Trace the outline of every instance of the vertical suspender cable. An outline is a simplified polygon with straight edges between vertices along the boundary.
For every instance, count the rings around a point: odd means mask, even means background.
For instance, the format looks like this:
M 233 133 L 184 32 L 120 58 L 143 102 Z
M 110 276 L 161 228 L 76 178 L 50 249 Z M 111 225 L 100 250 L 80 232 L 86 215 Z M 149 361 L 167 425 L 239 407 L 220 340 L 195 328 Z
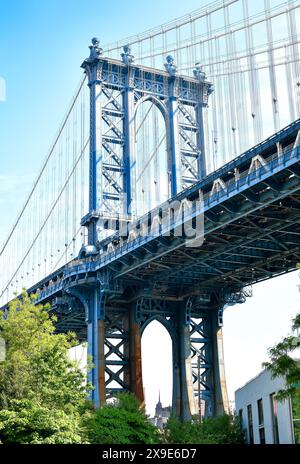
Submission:
M 272 23 L 270 17 L 270 0 L 264 0 L 265 12 L 266 18 L 266 22 L 268 45 L 268 65 L 270 86 L 272 102 L 273 116 L 273 120 L 274 132 L 278 132 L 280 125 L 278 107 L 278 98 L 276 76 L 274 62 L 273 39 L 272 27 Z
M 262 140 L 262 128 L 261 105 L 259 87 L 258 74 L 256 68 L 256 63 L 253 44 L 253 34 L 251 25 L 249 23 L 248 4 L 248 0 L 243 0 L 243 8 L 246 42 L 248 66 L 249 70 L 248 74 L 249 78 L 250 95 L 251 107 L 251 115 L 253 122 L 253 144 L 257 143 Z
M 207 167 L 209 172 L 215 170 L 217 165 L 218 147 L 218 132 L 217 109 L 218 89 L 216 86 L 214 91 L 211 96 L 211 101 L 210 105 L 212 109 L 212 160 L 209 154 L 209 150 L 210 146 L 208 138 L 208 134 L 206 134 L 206 138 L 207 144 L 205 152 L 206 152 L 206 161 Z M 207 69 L 208 77 L 209 78 L 215 74 L 215 68 L 213 62 L 213 43 L 215 46 L 215 41 L 209 40 L 208 45 L 208 65 Z M 206 22 L 208 37 L 212 40 L 212 32 L 211 15 L 207 14 L 206 18 Z M 206 110 L 204 114 L 207 114 Z
M 291 67 L 292 73 L 292 88 L 294 97 L 295 105 L 295 119 L 300 117 L 300 71 L 299 48 L 297 38 L 297 27 L 295 11 L 294 6 L 295 2 L 292 0 L 288 0 L 289 8 L 287 12 L 289 33 L 291 55 L 292 59 Z
M 226 36 L 226 50 L 228 59 L 227 62 L 227 94 L 228 98 L 226 107 L 229 108 L 229 116 L 227 124 L 227 128 L 228 140 L 230 141 L 229 148 L 229 159 L 234 158 L 237 154 L 236 134 L 237 126 L 236 116 L 235 112 L 236 92 L 233 79 L 232 66 L 233 61 L 232 60 L 233 57 L 232 52 L 232 45 L 231 34 L 229 27 L 230 20 L 229 19 L 229 14 L 228 7 L 224 6 L 223 12 Z
M 225 105 L 224 94 L 224 77 L 222 76 L 223 66 L 221 61 L 220 40 L 219 38 L 216 38 L 216 51 L 218 64 L 217 67 L 217 72 L 220 77 L 215 77 L 215 86 L 217 89 L 217 93 L 214 102 L 215 102 L 216 110 L 218 117 L 218 121 L 217 132 L 214 136 L 213 142 L 216 150 L 217 151 L 216 162 L 217 163 L 216 168 L 225 163 L 226 149 L 225 135 L 224 120 L 224 109 Z

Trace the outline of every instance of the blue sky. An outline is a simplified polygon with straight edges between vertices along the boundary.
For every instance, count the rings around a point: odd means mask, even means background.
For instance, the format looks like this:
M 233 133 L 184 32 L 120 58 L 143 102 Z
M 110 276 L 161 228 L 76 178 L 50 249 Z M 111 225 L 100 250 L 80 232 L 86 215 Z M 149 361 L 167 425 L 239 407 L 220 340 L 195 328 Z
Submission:
M 6 80 L 6 102 L 0 102 L 0 242 L 6 236 L 45 157 L 82 73 L 79 65 L 87 55 L 91 36 L 98 36 L 103 44 L 137 33 L 180 16 L 203 6 L 208 1 L 192 0 L 154 0 L 146 4 L 136 0 L 128 2 L 117 0 L 111 2 L 96 0 L 89 2 L 81 0 L 0 0 L 0 75 Z M 266 349 L 289 329 L 290 321 L 299 308 L 298 275 L 295 273 L 255 287 L 253 299 L 243 305 L 227 309 L 225 315 L 225 355 L 231 398 L 234 390 L 258 373 L 262 362 L 266 360 Z M 154 332 L 148 336 L 149 342 L 145 339 L 145 345 L 151 345 L 155 333 L 158 340 L 158 356 L 149 361 L 147 389 L 150 393 L 151 409 L 157 398 L 159 387 L 162 391 L 163 404 L 170 402 L 170 383 L 158 384 L 160 376 L 156 371 L 158 362 L 162 367 L 164 362 L 170 366 L 170 355 L 158 332 Z M 162 358 L 162 353 L 166 354 L 166 362 Z
M 167 0 L 161 1 L 155 0 L 147 4 L 147 14 L 140 1 L 134 0 L 127 2 L 116 0 L 112 3 L 99 0 L 90 1 L 78 0 L 0 0 L 0 75 L 6 81 L 6 102 L 0 102 L 0 210 L 1 214 L 0 243 L 4 240 L 45 157 L 82 74 L 80 65 L 89 53 L 88 47 L 91 37 L 96 36 L 100 38 L 102 44 L 132 35 L 182 15 L 203 6 L 206 2 L 197 0 Z

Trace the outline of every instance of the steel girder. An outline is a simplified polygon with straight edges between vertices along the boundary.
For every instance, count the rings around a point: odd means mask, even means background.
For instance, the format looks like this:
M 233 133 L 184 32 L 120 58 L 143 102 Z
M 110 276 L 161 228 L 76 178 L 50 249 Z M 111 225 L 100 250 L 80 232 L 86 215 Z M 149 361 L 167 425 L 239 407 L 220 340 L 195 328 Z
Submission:
M 160 233 L 152 237 L 136 238 L 109 252 L 105 251 L 109 243 L 117 240 L 118 233 L 102 242 L 102 254 L 96 257 L 73 261 L 36 285 L 29 291 L 38 291 L 38 302 L 44 302 L 64 297 L 66 293 L 75 298 L 74 288 L 81 293 L 82 310 L 70 299 L 68 308 L 54 309 L 59 315 L 59 330 L 75 329 L 82 332 L 86 319 L 90 352 L 97 361 L 96 368 L 91 375 L 93 384 L 97 386 L 94 395 L 95 404 L 105 401 L 107 393 L 113 395 L 113 382 L 117 382 L 121 389 L 130 388 L 139 384 L 139 394 L 141 399 L 140 337 L 141 321 L 124 317 L 118 308 L 133 304 L 140 298 L 147 296 L 154 301 L 158 299 L 169 301 L 155 307 L 152 317 L 168 319 L 162 310 L 175 301 L 179 334 L 177 348 L 181 354 L 188 349 L 192 356 L 191 365 L 182 364 L 181 392 L 185 391 L 185 397 L 180 396 L 180 416 L 186 418 L 192 410 L 190 391 L 194 390 L 187 382 L 187 369 L 192 368 L 194 385 L 201 385 L 196 396 L 205 398 L 209 411 L 210 395 L 209 378 L 218 378 L 222 364 L 211 355 L 212 351 L 205 343 L 205 338 L 209 339 L 211 347 L 217 343 L 219 331 L 217 321 L 224 306 L 235 301 L 231 295 L 247 285 L 294 269 L 300 256 L 299 232 L 300 206 L 299 146 L 293 146 L 300 126 L 299 121 L 273 137 L 278 142 L 278 136 L 283 148 L 279 157 L 274 150 L 274 143 L 269 141 L 261 144 L 260 157 L 266 161 L 249 173 L 253 157 L 247 153 L 238 159 L 236 166 L 242 175 L 232 183 L 232 175 L 222 168 L 222 179 L 223 187 L 211 195 L 215 179 L 213 175 L 177 195 L 179 199 L 195 197 L 201 188 L 204 193 L 204 213 L 205 239 L 201 247 L 191 248 L 185 246 L 185 237 L 164 236 Z M 187 300 L 192 296 L 204 300 L 193 315 L 196 319 L 193 323 L 184 321 Z M 224 393 L 213 384 L 214 405 L 211 409 L 215 411 L 218 404 L 224 400 Z M 204 326 L 214 328 L 209 337 L 204 337 Z M 134 365 L 130 364 L 128 353 L 133 353 Z M 199 376 L 196 367 L 196 357 L 200 359 Z M 115 335 L 120 337 L 117 345 L 112 344 Z M 195 339 L 202 339 L 203 345 L 198 346 Z M 99 304 L 105 292 L 105 304 Z M 117 314 L 117 324 L 111 316 Z M 95 295 L 87 298 L 85 293 Z M 118 359 L 109 359 L 112 354 Z M 126 344 L 129 335 L 131 342 Z M 99 352 L 99 340 L 102 347 Z
M 199 297 L 190 297 L 177 302 L 160 299 L 154 299 L 150 296 L 144 295 L 132 303 L 113 303 L 112 289 L 104 288 L 102 279 L 102 283 L 88 285 L 79 283 L 75 286 L 69 288 L 64 296 L 55 298 L 52 302 L 52 309 L 58 317 L 57 332 L 75 331 L 80 334 L 86 334 L 80 340 L 88 340 L 88 352 L 94 363 L 89 372 L 89 380 L 94 387 L 90 397 L 96 405 L 101 405 L 107 400 L 113 398 L 121 391 L 133 391 L 143 404 L 143 385 L 141 365 L 141 335 L 151 321 L 156 320 L 162 323 L 169 333 L 172 341 L 173 377 L 173 397 L 172 406 L 173 414 L 184 420 L 199 412 L 206 417 L 228 410 L 228 401 L 226 393 L 224 372 L 222 370 L 222 351 L 220 351 L 223 304 L 232 304 L 232 297 L 237 302 L 241 302 L 241 296 L 227 293 L 203 294 Z M 65 312 L 72 317 L 60 319 L 60 315 Z M 77 322 L 74 312 L 80 317 Z
M 30 289 L 39 293 L 39 301 L 43 301 L 61 294 L 64 287 L 74 281 L 90 279 L 101 269 L 109 268 L 113 275 L 128 285 L 156 288 L 159 293 L 162 287 L 170 288 L 169 296 L 178 296 L 176 289 L 186 286 L 189 291 L 195 287 L 228 286 L 238 287 L 250 284 L 294 269 L 299 256 L 299 237 L 298 226 L 300 219 L 299 176 L 294 174 L 299 166 L 299 146 L 284 153 L 284 146 L 291 147 L 300 127 L 300 122 L 298 121 L 259 145 L 261 156 L 267 159 L 280 142 L 283 149 L 281 156 L 277 158 L 275 153 L 270 166 L 266 166 L 235 184 L 230 183 L 228 189 L 206 199 L 205 208 L 205 239 L 202 246 L 194 249 L 185 247 L 185 241 L 183 237 L 168 236 L 147 237 L 124 244 L 110 253 L 103 253 L 93 259 L 74 260 Z M 220 169 L 218 174 L 214 174 L 178 195 L 179 198 L 191 198 L 198 192 L 200 187 L 205 191 L 212 187 L 216 176 L 226 179 L 233 162 Z M 244 166 L 247 170 L 251 163 L 251 153 L 258 154 L 258 147 L 254 148 L 234 161 L 235 166 Z M 102 242 L 102 250 L 118 238 L 116 234 Z M 273 189 L 266 185 L 267 179 L 273 179 L 280 188 Z M 229 200 L 237 210 L 233 213 L 224 207 Z
M 88 76 L 88 84 L 90 88 L 90 169 L 89 192 L 89 212 L 82 220 L 82 224 L 89 228 L 89 245 L 94 245 L 106 235 L 103 229 L 106 220 L 130 220 L 136 212 L 136 172 L 135 143 L 136 135 L 135 120 L 138 106 L 149 100 L 159 109 L 164 117 L 167 146 L 167 156 L 170 175 L 170 183 L 169 190 L 175 195 L 184 188 L 205 176 L 204 143 L 202 109 L 208 104 L 208 97 L 212 90 L 212 85 L 202 76 L 194 77 L 180 76 L 166 68 L 166 71 L 144 67 L 133 64 L 133 56 L 123 52 L 121 61 L 103 57 L 98 41 L 90 45 L 91 55 L 81 64 Z

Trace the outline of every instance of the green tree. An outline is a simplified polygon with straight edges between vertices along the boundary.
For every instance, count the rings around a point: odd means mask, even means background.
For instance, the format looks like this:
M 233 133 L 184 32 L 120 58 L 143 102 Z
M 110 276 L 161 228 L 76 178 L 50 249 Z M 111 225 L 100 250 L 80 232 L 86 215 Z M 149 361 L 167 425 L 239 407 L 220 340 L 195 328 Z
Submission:
M 14 442 L 21 443 L 35 442 L 56 443 L 65 441 L 78 443 L 80 439 L 79 433 L 80 425 L 80 411 L 85 408 L 87 394 L 90 387 L 86 382 L 86 376 L 77 364 L 69 359 L 68 350 L 78 342 L 74 334 L 55 334 L 55 317 L 49 315 L 49 306 L 35 305 L 35 296 L 29 295 L 24 291 L 21 298 L 10 303 L 6 317 L 0 320 L 0 330 L 6 346 L 5 359 L 0 362 L 0 440 L 4 443 Z M 47 426 L 47 416 L 49 420 Z
M 108 404 L 99 409 L 88 411 L 83 420 L 83 424 L 87 441 L 94 444 L 151 444 L 160 442 L 160 438 L 158 430 L 151 424 L 143 409 L 139 405 L 138 401 L 134 395 L 130 393 L 123 393 L 117 396 L 117 401 L 113 404 Z
M 72 414 L 67 414 L 64 410 L 43 406 L 35 401 L 27 400 L 12 400 L 11 405 L 11 409 L 5 409 L 0 411 L 0 432 L 1 442 L 5 444 L 56 444 L 83 443 L 80 425 L 80 416 L 74 410 Z
M 241 444 L 245 442 L 245 438 L 244 431 L 241 430 L 239 420 L 236 416 L 224 415 L 216 417 L 204 419 L 201 421 L 196 417 L 190 421 L 182 422 L 173 417 L 169 419 L 167 426 L 164 432 L 165 442 L 172 444 Z
M 286 387 L 278 392 L 277 397 L 280 401 L 290 396 L 298 394 L 300 385 L 300 362 L 292 357 L 293 354 L 300 346 L 300 312 L 293 320 L 291 329 L 293 333 L 298 333 L 299 335 L 289 335 L 281 339 L 283 340 L 268 350 L 270 361 L 263 363 L 263 366 L 271 371 L 272 377 L 283 376 L 286 380 Z M 297 269 L 300 269 L 299 264 Z
M 293 334 L 285 337 L 278 343 L 268 350 L 270 361 L 263 363 L 263 367 L 269 369 L 273 378 L 281 376 L 281 377 L 285 378 L 285 387 L 278 391 L 276 395 L 277 399 L 281 401 L 287 398 L 291 398 L 294 426 L 295 442 L 300 444 L 300 361 L 293 357 L 294 352 L 300 347 L 300 312 L 293 320 L 291 330 Z M 298 269 L 300 269 L 300 265 L 298 264 Z

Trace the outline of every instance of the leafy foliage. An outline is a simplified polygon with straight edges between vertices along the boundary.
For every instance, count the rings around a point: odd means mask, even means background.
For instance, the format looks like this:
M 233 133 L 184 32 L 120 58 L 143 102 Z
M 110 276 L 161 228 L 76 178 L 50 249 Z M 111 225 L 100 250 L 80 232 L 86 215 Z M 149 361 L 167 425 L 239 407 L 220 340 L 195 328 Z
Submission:
M 5 443 L 77 443 L 81 440 L 79 432 L 80 426 L 80 419 L 79 412 L 85 405 L 89 387 L 84 374 L 76 362 L 69 360 L 68 349 L 76 344 L 75 334 L 55 334 L 54 317 L 49 316 L 49 306 L 35 305 L 35 297 L 23 292 L 22 298 L 11 303 L 6 318 L 0 320 L 0 331 L 6 345 L 6 352 L 4 361 L 0 361 L 0 440 Z
M 228 416 L 206 419 L 201 423 L 196 419 L 182 423 L 175 419 L 170 419 L 163 435 L 150 422 L 134 395 L 129 393 L 120 394 L 114 404 L 106 405 L 99 409 L 94 409 L 86 400 L 90 387 L 86 382 L 86 377 L 78 365 L 68 357 L 68 350 L 77 343 L 74 334 L 55 334 L 55 318 L 49 315 L 49 307 L 35 304 L 35 297 L 24 292 L 22 298 L 12 302 L 6 318 L 0 320 L 0 331 L 6 345 L 6 355 L 4 361 L 0 361 L 0 443 L 33 443 L 37 444 L 82 443 L 107 444 L 155 444 L 163 440 L 168 443 L 244 443 L 244 436 L 240 429 L 238 419 Z
M 143 409 L 140 408 L 137 400 L 133 394 L 129 393 L 124 393 L 119 395 L 116 402 L 110 405 L 108 404 L 101 408 L 87 413 L 83 421 L 86 437 L 89 442 L 95 444 L 146 444 L 159 443 L 160 439 L 158 431 L 149 421 Z
M 74 413 L 69 415 L 64 411 L 60 409 L 50 409 L 33 401 L 27 400 L 15 400 L 11 402 L 12 409 L 0 411 L 0 435 L 2 443 L 7 444 L 61 444 L 82 443 L 79 415 Z
M 191 421 L 181 422 L 174 418 L 170 418 L 165 429 L 165 442 L 173 444 L 241 444 L 245 442 L 245 438 L 244 431 L 241 431 L 239 419 L 234 416 L 224 415 L 217 417 L 204 419 L 201 423 L 198 418 L 195 418 Z
M 279 391 L 277 395 L 277 399 L 281 400 L 297 393 L 300 386 L 300 362 L 291 356 L 300 346 L 300 336 L 295 336 L 291 335 L 285 337 L 276 345 L 268 350 L 270 358 L 270 362 L 263 363 L 263 366 L 271 371 L 272 377 L 284 376 L 286 380 L 286 388 Z M 292 327 L 292 331 L 299 333 L 300 329 L 300 313 L 298 313 L 293 321 Z M 300 269 L 299 264 L 298 267 Z

